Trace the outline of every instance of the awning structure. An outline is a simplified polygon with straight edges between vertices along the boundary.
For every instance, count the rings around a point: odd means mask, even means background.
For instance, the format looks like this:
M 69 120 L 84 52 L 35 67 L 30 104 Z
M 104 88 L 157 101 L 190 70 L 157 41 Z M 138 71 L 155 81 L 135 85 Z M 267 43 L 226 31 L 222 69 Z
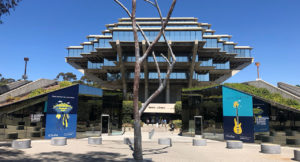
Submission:
M 152 103 L 148 105 L 144 112 L 145 113 L 165 113 L 174 114 L 175 112 L 175 104 L 171 104 L 159 103 Z

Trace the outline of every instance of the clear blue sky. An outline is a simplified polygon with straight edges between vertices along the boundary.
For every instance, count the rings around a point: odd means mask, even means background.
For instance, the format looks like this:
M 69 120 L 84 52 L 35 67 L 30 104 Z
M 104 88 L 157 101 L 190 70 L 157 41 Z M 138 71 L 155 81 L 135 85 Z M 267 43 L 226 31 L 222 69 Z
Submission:
M 45 78 L 54 79 L 59 72 L 73 72 L 79 77 L 83 75 L 64 61 L 67 54 L 66 47 L 72 45 L 78 45 L 82 42 L 86 41 L 86 36 L 90 34 L 98 34 L 105 29 L 105 24 L 117 22 L 118 18 L 127 16 L 122 9 L 111 0 L 50 0 L 46 1 L 36 0 L 23 0 L 11 14 L 2 18 L 5 23 L 0 25 L 0 72 L 3 76 L 9 78 L 20 79 L 23 73 L 24 67 L 23 57 L 29 57 L 28 74 L 30 80 L 35 80 L 41 78 Z M 206 22 L 212 24 L 212 29 L 216 30 L 216 34 L 229 34 L 233 36 L 232 40 L 239 43 L 237 45 L 248 45 L 254 47 L 252 54 L 256 61 L 261 62 L 261 73 L 262 79 L 271 83 L 275 84 L 280 81 L 292 84 L 300 84 L 300 17 L 299 0 L 196 0 L 178 0 L 175 10 L 172 16 L 183 17 L 195 17 L 199 18 L 199 22 Z M 256 68 L 253 63 L 230 79 L 226 82 L 242 82 L 256 79 Z M 152 7 L 140 0 L 138 1 L 137 15 L 141 17 L 150 17 L 157 16 L 156 12 Z M 159 0 L 160 4 L 165 15 L 172 0 Z M 130 7 L 131 3 L 126 2 L 126 5 Z M 120 0 L 125 2 L 130 0 Z

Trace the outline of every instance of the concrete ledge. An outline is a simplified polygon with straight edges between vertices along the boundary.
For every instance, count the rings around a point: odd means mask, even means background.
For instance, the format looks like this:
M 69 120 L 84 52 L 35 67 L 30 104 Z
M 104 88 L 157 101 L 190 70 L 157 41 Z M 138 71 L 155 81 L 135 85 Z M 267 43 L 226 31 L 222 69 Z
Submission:
M 205 139 L 193 139 L 193 146 L 206 146 L 207 144 L 207 140 Z
M 268 135 L 273 136 L 277 136 L 277 132 L 275 131 L 270 131 L 270 134 Z
M 8 133 L 7 136 L 8 139 L 17 139 L 18 137 L 18 133 L 16 132 L 10 132 L 12 133 Z
M 243 142 L 241 141 L 233 140 L 229 140 L 227 141 L 226 142 L 226 146 L 227 144 L 226 148 L 231 149 L 242 149 L 243 147 Z
M 158 140 L 158 144 L 161 145 L 167 145 L 172 146 L 172 139 L 170 138 L 159 138 Z
M 286 144 L 295 145 L 300 145 L 300 139 L 286 139 Z
M 31 132 L 31 137 L 41 137 L 41 135 L 40 131 L 33 131 L 35 132 Z
M 286 136 L 295 136 L 297 133 L 297 131 L 290 131 L 292 130 L 284 132 L 286 133 Z
M 0 124 L 0 129 L 6 129 L 7 127 L 7 125 L 5 124 Z
M 29 139 L 16 139 L 18 140 L 13 140 L 12 143 L 12 148 L 19 149 L 23 149 L 30 148 L 31 146 L 31 140 Z
M 134 138 L 125 137 L 123 140 L 123 143 L 129 145 L 135 144 L 134 143 Z
M 263 135 L 262 134 L 258 134 L 256 135 L 255 136 L 255 140 L 261 140 L 261 139 Z
M 51 140 L 51 145 L 58 146 L 62 146 L 67 145 L 67 138 L 65 137 L 52 137 Z
M 300 161 L 300 150 L 294 150 L 294 159 L 292 160 Z
M 34 127 L 34 131 L 40 131 L 41 127 Z
M 18 125 L 16 128 L 16 130 L 24 130 L 24 125 Z
M 102 144 L 102 137 L 88 137 L 88 144 L 98 145 Z
M 271 154 L 279 154 L 281 153 L 281 149 L 280 145 L 274 144 L 262 143 L 261 146 L 261 151 L 262 153 Z
M 261 141 L 264 142 L 268 142 L 272 143 L 274 141 L 274 137 L 270 136 L 261 136 Z

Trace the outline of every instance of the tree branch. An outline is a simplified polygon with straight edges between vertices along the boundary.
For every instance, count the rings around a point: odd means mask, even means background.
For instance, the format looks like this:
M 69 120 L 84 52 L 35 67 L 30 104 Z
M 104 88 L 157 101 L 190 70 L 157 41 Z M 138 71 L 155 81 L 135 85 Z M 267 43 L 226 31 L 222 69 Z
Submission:
M 154 7 L 155 5 L 156 4 L 151 1 L 149 0 L 144 0 L 144 1 L 149 3 L 153 5 Z
M 166 61 L 169 65 L 170 67 L 171 64 L 169 60 L 168 61 L 168 57 L 167 59 L 161 52 L 161 55 Z
M 159 13 L 161 21 L 162 27 L 159 34 L 158 35 L 154 41 L 148 48 L 144 54 L 140 59 L 141 59 L 142 61 L 144 56 L 146 58 L 148 54 L 147 51 L 149 52 L 153 47 L 154 44 L 158 42 L 158 41 L 162 34 L 172 56 L 172 63 L 170 64 L 169 60 L 163 55 L 162 55 L 166 60 L 169 64 L 166 76 L 162 83 L 160 81 L 160 84 L 158 88 L 145 102 L 142 107 L 139 111 L 139 115 L 143 115 L 142 114 L 153 99 L 159 95 L 161 91 L 165 88 L 167 81 L 169 78 L 174 66 L 176 62 L 176 58 L 170 45 L 167 40 L 164 32 L 171 15 L 173 10 L 176 3 L 176 0 L 174 0 L 168 13 L 168 15 L 165 21 L 163 21 L 163 17 L 162 16 L 161 11 L 158 5 L 157 0 L 155 0 L 155 4 L 154 5 L 157 9 Z M 147 0 L 145 0 L 145 1 L 151 3 Z M 157 67 L 158 69 L 160 68 L 158 67 Z
M 128 9 L 118 0 L 113 0 L 122 7 L 126 12 L 131 19 L 131 15 Z
M 143 55 L 140 59 L 140 62 L 143 62 L 146 57 L 147 57 L 149 52 L 152 50 L 153 46 L 157 43 L 166 27 L 169 20 L 171 16 L 174 9 L 175 3 L 176 5 L 176 0 L 173 0 L 172 4 L 167 15 L 165 22 L 163 23 L 159 33 L 153 42 L 152 42 Z

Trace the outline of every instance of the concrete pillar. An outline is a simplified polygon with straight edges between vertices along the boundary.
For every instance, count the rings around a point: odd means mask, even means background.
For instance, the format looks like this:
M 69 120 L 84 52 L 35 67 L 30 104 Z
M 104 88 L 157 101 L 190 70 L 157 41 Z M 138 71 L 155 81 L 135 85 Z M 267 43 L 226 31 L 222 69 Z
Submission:
M 29 139 L 16 139 L 18 140 L 13 140 L 12 144 L 12 148 L 19 149 L 24 149 L 32 147 L 31 146 L 31 140 Z
M 194 45 L 192 56 L 192 61 L 190 66 L 189 75 L 189 80 L 188 87 L 192 87 L 193 76 L 195 63 L 196 58 L 198 49 L 198 40 L 195 40 Z
M 170 103 L 170 80 L 167 80 L 166 87 L 166 103 Z M 168 54 L 167 57 L 169 61 L 171 57 L 171 52 L 168 48 Z M 171 46 L 172 43 L 169 39 L 168 44 Z
M 125 67 L 123 63 L 122 54 L 122 50 L 120 45 L 120 41 L 118 39 L 116 42 L 117 47 L 117 51 L 119 62 L 120 71 L 122 76 L 121 75 L 122 79 L 122 83 L 123 95 L 123 99 L 127 100 L 127 90 L 126 75 L 126 71 Z
M 144 93 L 145 93 L 144 96 L 145 96 L 144 98 L 144 102 L 148 99 L 149 95 L 149 90 L 148 75 L 148 67 L 147 62 L 148 64 L 147 57 L 144 61 L 143 65 L 144 69 L 144 78 L 145 76 L 144 81 L 145 88 Z M 146 41 L 144 40 L 142 40 L 142 48 L 144 54 L 146 50 Z

